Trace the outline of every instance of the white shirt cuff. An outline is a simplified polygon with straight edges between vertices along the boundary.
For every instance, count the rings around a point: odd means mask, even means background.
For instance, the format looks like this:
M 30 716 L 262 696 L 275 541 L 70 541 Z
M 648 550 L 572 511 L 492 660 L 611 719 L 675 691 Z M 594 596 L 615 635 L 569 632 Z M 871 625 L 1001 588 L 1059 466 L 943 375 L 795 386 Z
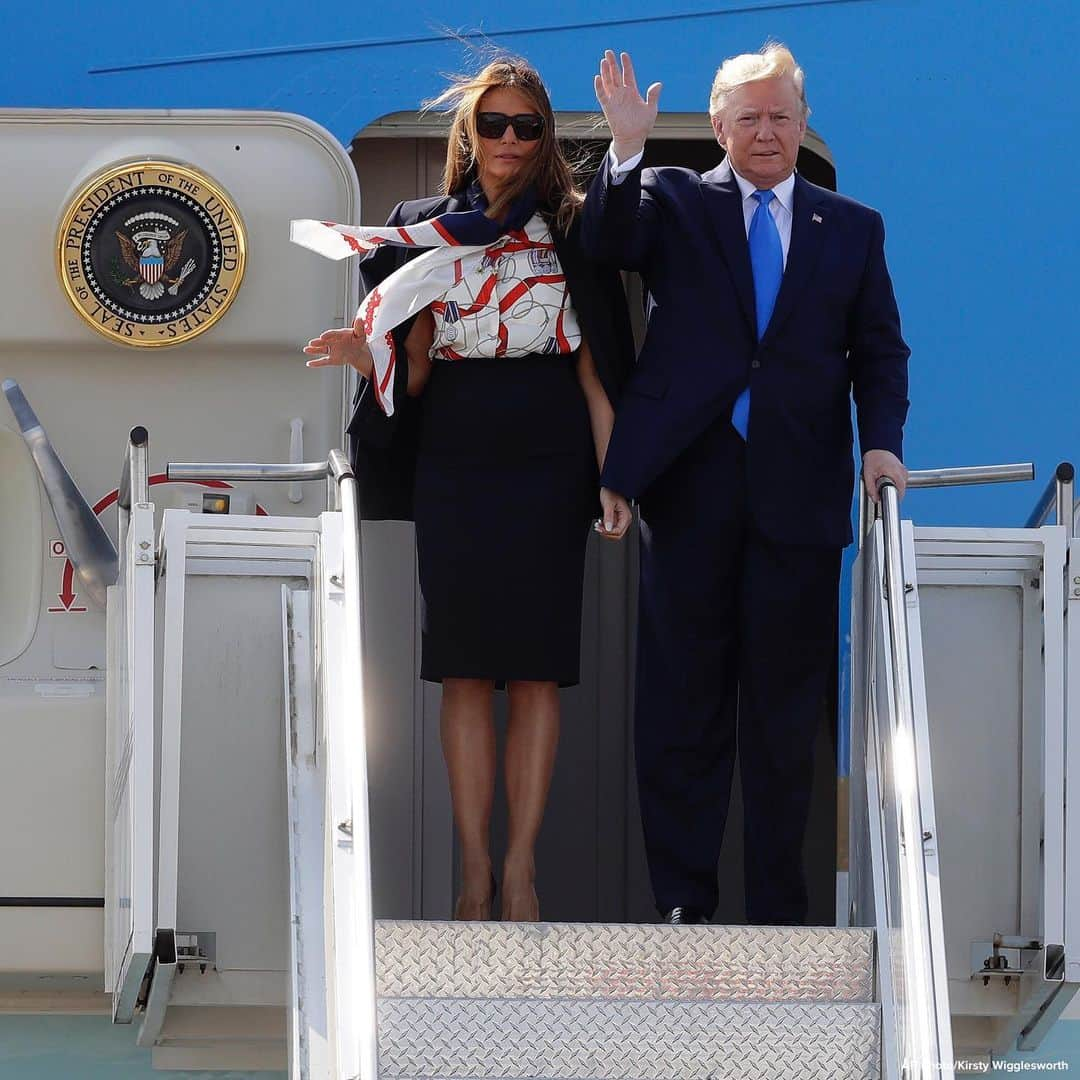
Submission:
M 628 173 L 634 169 L 640 162 L 643 156 L 644 150 L 640 151 L 621 163 L 616 159 L 613 142 L 609 149 L 609 167 L 611 182 L 616 185 L 620 184 Z

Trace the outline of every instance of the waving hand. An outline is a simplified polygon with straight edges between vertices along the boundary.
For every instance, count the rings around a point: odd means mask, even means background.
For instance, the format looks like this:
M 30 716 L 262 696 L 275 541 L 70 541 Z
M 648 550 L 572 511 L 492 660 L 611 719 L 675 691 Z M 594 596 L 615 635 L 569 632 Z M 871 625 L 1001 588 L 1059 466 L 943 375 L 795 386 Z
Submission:
M 600 72 L 594 79 L 595 92 L 612 134 L 616 158 L 621 162 L 642 150 L 656 120 L 662 83 L 654 83 L 649 86 L 644 99 L 639 91 L 632 62 L 628 53 L 620 53 L 621 68 L 613 50 L 607 50 L 600 64 Z

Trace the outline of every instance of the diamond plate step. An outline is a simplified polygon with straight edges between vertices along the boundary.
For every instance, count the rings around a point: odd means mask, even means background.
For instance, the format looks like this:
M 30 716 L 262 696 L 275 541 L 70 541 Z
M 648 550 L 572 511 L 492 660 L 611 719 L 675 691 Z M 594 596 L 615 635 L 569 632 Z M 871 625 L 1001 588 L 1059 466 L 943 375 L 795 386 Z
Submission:
M 876 1080 L 879 1076 L 879 1006 L 872 1004 L 832 1003 L 725 1003 L 710 1001 L 597 1001 L 390 998 L 379 1003 L 380 1080 L 511 1080 L 545 1078 L 556 1080 L 798 1080 Z
M 380 921 L 375 928 L 379 998 L 488 998 L 773 1001 L 872 1001 L 873 933 L 865 929 L 743 926 L 667 926 L 632 924 L 543 924 Z

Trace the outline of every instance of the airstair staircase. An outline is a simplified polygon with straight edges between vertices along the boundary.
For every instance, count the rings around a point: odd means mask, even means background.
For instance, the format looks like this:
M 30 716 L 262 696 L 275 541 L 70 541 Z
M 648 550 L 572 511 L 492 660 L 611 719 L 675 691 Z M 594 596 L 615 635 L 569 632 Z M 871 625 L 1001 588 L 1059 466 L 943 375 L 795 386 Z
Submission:
M 467 1078 L 642 1080 L 744 1078 L 748 1080 L 876 1080 L 880 1075 L 880 1006 L 874 1002 L 872 930 L 827 928 L 410 922 L 379 922 L 377 929 L 379 1075 L 387 1080 L 463 1080 Z
M 167 510 L 156 540 L 146 480 L 147 431 L 133 429 L 120 489 L 120 577 L 109 598 L 110 654 L 108 977 L 117 1022 L 135 1022 L 159 1069 L 288 1067 L 290 1080 L 843 1080 L 923 1080 L 954 1075 L 953 1030 L 962 1031 L 965 1051 L 1036 1042 L 1080 981 L 1066 962 L 1064 819 L 1050 821 L 1023 917 L 1041 925 L 1022 940 L 995 933 L 975 971 L 947 956 L 919 603 L 922 582 L 950 584 L 955 573 L 1031 589 L 1032 642 L 1064 649 L 1064 635 L 1048 628 L 1063 610 L 1067 530 L 1057 525 L 975 537 L 976 562 L 962 559 L 971 536 L 919 537 L 900 519 L 897 492 L 885 484 L 880 521 L 867 520 L 855 588 L 850 866 L 839 891 L 837 927 L 694 926 L 377 921 L 373 918 L 361 656 L 362 600 L 354 479 L 342 454 L 301 465 L 169 465 L 172 479 L 327 481 L 329 510 L 314 518 L 219 516 Z M 1039 710 L 1056 718 L 1045 734 L 1050 780 L 1029 801 L 1066 783 L 1050 752 L 1065 742 L 1063 669 L 1042 661 Z M 242 687 L 229 697 L 208 673 L 231 667 L 253 685 L 278 670 L 278 696 L 259 693 L 248 728 L 240 722 Z M 280 791 L 282 896 L 278 898 L 275 856 L 263 857 L 278 809 Z M 950 1013 L 950 998 L 969 985 L 978 1032 Z M 991 1023 L 978 984 L 990 981 L 1001 1015 Z M 275 785 L 262 779 L 268 746 L 283 766 Z M 271 729 L 265 715 L 271 699 L 282 714 Z M 228 846 L 245 829 L 259 840 Z

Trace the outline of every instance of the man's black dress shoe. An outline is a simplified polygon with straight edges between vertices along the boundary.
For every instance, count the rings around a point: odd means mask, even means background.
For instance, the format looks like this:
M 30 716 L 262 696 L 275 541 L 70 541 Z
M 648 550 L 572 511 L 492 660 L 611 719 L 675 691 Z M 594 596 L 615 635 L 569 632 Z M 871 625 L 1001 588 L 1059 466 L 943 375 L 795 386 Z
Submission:
M 670 925 L 695 925 L 708 923 L 706 919 L 699 911 L 690 907 L 676 906 L 662 916 L 662 923 Z

